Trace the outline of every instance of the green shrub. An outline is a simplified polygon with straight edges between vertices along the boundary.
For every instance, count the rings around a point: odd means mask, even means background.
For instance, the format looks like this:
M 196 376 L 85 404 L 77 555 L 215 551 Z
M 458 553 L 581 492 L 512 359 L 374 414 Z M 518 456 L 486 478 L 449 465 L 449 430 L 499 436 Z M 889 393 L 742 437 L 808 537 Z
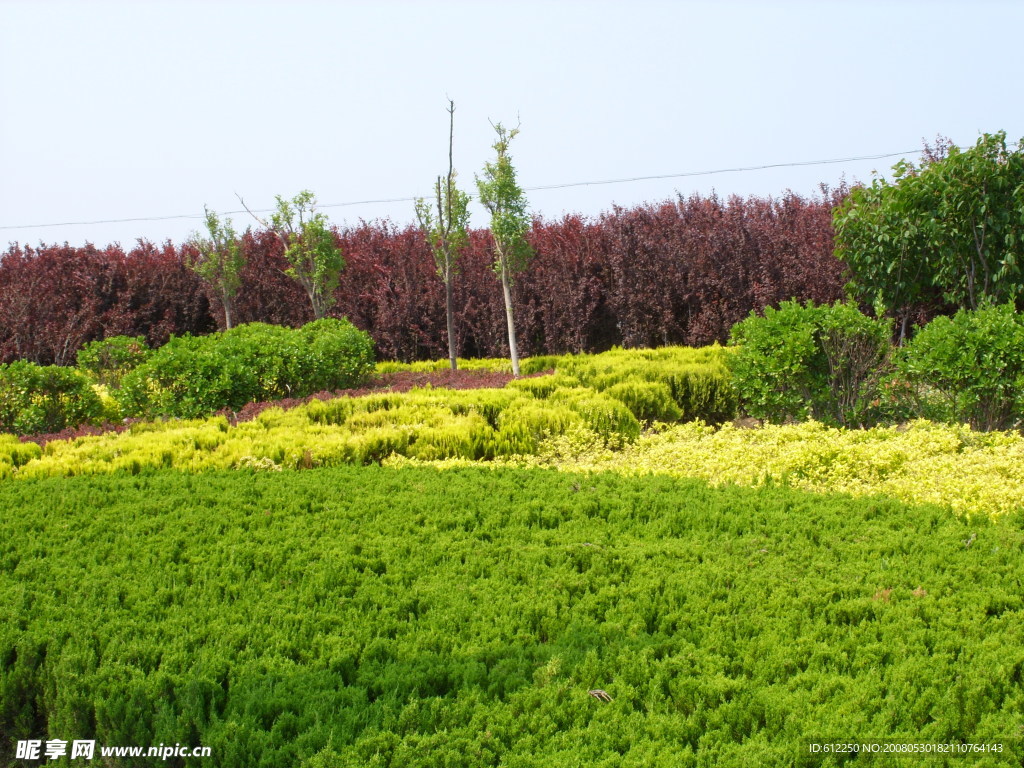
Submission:
M 543 355 L 522 359 L 520 368 L 522 375 L 529 375 L 557 368 L 565 356 L 553 355 Z
M 303 389 L 310 393 L 350 388 L 360 385 L 374 369 L 374 355 L 373 342 L 369 335 L 359 330 L 346 320 L 327 318 L 309 323 L 297 331 L 306 352 L 305 360 L 308 367 L 303 373 Z
M 119 397 L 126 412 L 135 415 L 193 418 L 224 408 L 239 409 L 247 403 L 291 397 L 302 397 L 318 391 L 358 386 L 373 368 L 372 340 L 345 320 L 324 319 L 297 330 L 260 323 L 242 325 L 227 331 L 202 337 L 176 337 L 159 349 L 146 362 L 124 377 Z
M 152 353 L 143 336 L 131 337 L 121 335 L 91 342 L 80 349 L 77 354 L 77 366 L 97 384 L 116 390 L 125 375 L 146 361 Z
M 42 453 L 41 447 L 33 442 L 23 442 L 13 435 L 7 434 L 0 434 L 0 479 L 9 477 L 14 469 L 40 457 Z
M 735 389 L 742 405 L 751 416 L 775 422 L 812 418 L 833 425 L 865 425 L 875 419 L 880 381 L 885 372 L 891 349 L 892 324 L 890 320 L 869 318 L 851 304 L 840 303 L 818 306 L 790 301 L 781 303 L 779 309 L 767 308 L 763 317 L 753 314 L 732 328 L 730 343 L 739 349 L 730 361 Z
M 495 455 L 526 455 L 535 453 L 541 440 L 550 436 L 563 434 L 569 427 L 581 423 L 581 416 L 576 409 L 551 402 L 531 400 L 522 400 L 513 403 L 503 411 L 499 419 L 499 426 L 495 440 Z
M 557 373 L 537 377 L 516 379 L 508 383 L 507 388 L 526 392 L 539 399 L 544 399 L 548 397 L 557 389 L 561 387 L 581 387 L 580 381 L 574 377 L 565 374 Z
M 897 373 L 911 385 L 908 391 L 919 414 L 933 420 L 970 423 L 974 428 L 984 430 L 1003 429 L 1018 425 L 1024 417 L 1024 320 L 1011 303 L 973 311 L 961 310 L 953 318 L 939 317 L 920 330 L 897 357 Z
M 582 388 L 557 389 L 549 398 L 551 405 L 564 404 L 581 416 L 585 425 L 602 437 L 608 445 L 618 445 L 635 440 L 640 435 L 641 429 L 640 423 L 631 411 L 620 401 L 606 394 Z
M 0 365 L 0 431 L 22 434 L 50 433 L 87 423 L 98 424 L 103 420 L 104 408 L 99 396 L 85 376 L 76 369 L 58 366 L 41 366 L 25 361 L 18 361 L 7 365 Z
M 629 380 L 614 385 L 606 390 L 606 394 L 624 403 L 639 421 L 650 422 L 658 421 L 667 422 L 680 421 L 683 417 L 683 412 L 673 398 L 671 388 L 666 383 L 637 380 Z
M 117 395 L 123 409 L 129 416 L 174 416 L 186 418 L 195 418 L 230 404 L 232 390 L 245 389 L 248 369 L 224 358 L 211 343 L 200 337 L 183 336 L 173 338 L 156 352 L 149 360 L 124 377 Z
M 422 427 L 416 431 L 415 440 L 408 448 L 407 455 L 424 460 L 436 460 L 452 458 L 466 458 L 471 459 L 494 458 L 494 433 L 480 414 L 470 414 L 463 416 L 451 416 L 439 424 Z
M 674 399 L 683 411 L 682 419 L 688 421 L 701 420 L 711 424 L 718 424 L 733 418 L 736 411 L 736 399 L 730 372 L 724 360 L 712 364 L 697 364 L 681 367 L 668 373 L 664 378 L 669 387 Z

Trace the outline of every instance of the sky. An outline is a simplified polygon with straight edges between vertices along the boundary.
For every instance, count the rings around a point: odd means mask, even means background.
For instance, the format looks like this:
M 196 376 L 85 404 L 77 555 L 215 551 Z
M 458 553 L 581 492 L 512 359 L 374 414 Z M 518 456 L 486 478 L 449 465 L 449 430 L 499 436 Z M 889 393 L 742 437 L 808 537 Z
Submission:
M 448 98 L 455 102 L 454 162 L 462 188 L 475 193 L 474 178 L 493 155 L 493 122 L 521 128 L 509 149 L 532 212 L 546 219 L 660 202 L 695 193 L 746 196 L 815 195 L 821 183 L 868 182 L 940 135 L 968 147 L 982 134 L 1005 130 L 1011 142 L 1024 138 L 1024 103 L 1020 88 L 1024 3 L 988 1 L 728 2 L 559 0 L 502 2 L 247 0 L 91 2 L 0 0 L 0 250 L 10 243 L 134 244 L 137 239 L 182 242 L 201 227 L 204 206 L 231 217 L 239 231 L 255 223 L 238 201 L 260 212 L 308 188 L 339 228 L 386 217 L 401 228 L 415 221 L 412 197 L 430 194 L 434 179 L 448 170 Z M 810 165 L 801 163 L 893 154 L 893 157 Z M 472 224 L 486 227 L 486 213 L 474 203 Z

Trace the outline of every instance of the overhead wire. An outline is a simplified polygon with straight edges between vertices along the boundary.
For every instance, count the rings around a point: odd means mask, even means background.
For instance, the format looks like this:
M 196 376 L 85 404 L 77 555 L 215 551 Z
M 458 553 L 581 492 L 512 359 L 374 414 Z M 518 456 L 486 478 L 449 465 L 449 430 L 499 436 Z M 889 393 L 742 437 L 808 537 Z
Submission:
M 925 153 L 924 149 L 831 159 L 786 162 L 666 174 L 640 176 L 591 181 L 573 182 L 525 187 L 524 192 L 544 191 L 586 186 L 594 186 L 705 176 L 727 173 L 745 172 L 780 168 L 838 164 L 890 158 Z M 80 226 L 189 219 L 204 219 L 204 214 L 177 214 L 98 220 L 57 222 L 21 225 L 0 225 L 0 230 L 31 229 L 70 226 Z M 392 203 L 413 202 L 420 198 L 415 196 L 319 204 L 315 207 L 321 209 Z M 225 211 L 220 215 L 235 215 L 246 214 L 246 210 Z M 267 213 L 275 209 L 254 209 L 252 213 Z

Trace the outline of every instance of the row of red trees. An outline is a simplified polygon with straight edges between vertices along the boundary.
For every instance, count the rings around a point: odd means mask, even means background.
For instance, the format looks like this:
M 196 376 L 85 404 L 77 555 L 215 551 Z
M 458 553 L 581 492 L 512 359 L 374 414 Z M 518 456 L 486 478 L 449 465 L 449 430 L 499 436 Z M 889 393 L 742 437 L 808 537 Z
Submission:
M 663 204 L 613 210 L 591 220 L 571 215 L 557 221 L 535 221 L 529 238 L 537 256 L 514 285 L 518 339 L 524 355 L 683 343 L 697 346 L 726 338 L 730 327 L 753 311 L 793 297 L 827 303 L 843 296 L 844 266 L 833 256 L 832 209 L 846 190 L 825 191 L 812 199 L 789 193 L 781 198 L 691 197 Z M 74 364 L 76 350 L 88 341 L 113 335 L 143 335 L 155 346 L 174 334 L 211 332 L 222 321 L 220 309 L 202 281 L 189 269 L 190 247 L 141 243 L 134 247 L 11 246 L 0 259 L 0 360 L 25 359 L 41 363 Z M 372 222 L 336 232 L 347 263 L 331 315 L 345 316 L 375 339 L 379 357 L 403 360 L 446 357 L 444 290 L 422 232 L 413 227 L 399 228 L 389 222 Z M 500 285 L 492 271 L 489 233 L 473 231 L 455 282 L 457 347 L 461 356 L 502 356 L 508 353 Z M 247 262 L 236 307 L 237 323 L 259 321 L 296 326 L 313 319 L 309 303 L 300 286 L 285 275 L 280 242 L 270 232 L 249 230 L 242 238 Z

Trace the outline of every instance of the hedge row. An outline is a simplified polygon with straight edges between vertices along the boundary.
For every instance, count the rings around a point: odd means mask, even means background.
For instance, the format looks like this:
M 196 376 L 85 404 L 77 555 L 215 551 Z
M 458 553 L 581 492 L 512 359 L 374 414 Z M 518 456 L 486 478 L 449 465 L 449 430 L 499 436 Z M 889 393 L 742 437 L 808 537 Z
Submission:
M 175 337 L 123 378 L 118 397 L 127 416 L 196 418 L 224 408 L 238 410 L 247 403 L 286 397 L 301 397 L 320 391 L 357 387 L 372 370 L 374 355 L 371 339 L 346 321 L 327 318 L 309 323 L 298 330 L 258 323 L 252 323 L 203 337 Z
M 714 422 L 731 416 L 735 406 L 724 360 L 730 353 L 721 346 L 697 350 L 681 348 L 634 352 L 618 350 L 594 356 L 527 359 L 527 366 L 554 365 L 556 373 L 515 380 L 502 389 L 451 390 L 427 387 L 402 393 L 394 392 L 313 401 L 288 410 L 268 408 L 253 420 L 232 425 L 222 416 L 203 420 L 136 423 L 123 432 L 48 442 L 44 448 L 14 449 L 0 443 L 0 476 L 72 475 L 171 467 L 194 471 L 212 468 L 305 468 L 337 464 L 378 462 L 395 454 L 425 461 L 452 458 L 479 460 L 534 454 L 550 437 L 583 430 L 604 447 L 620 448 L 638 438 L 643 423 L 697 419 Z M 134 389 L 136 380 L 154 388 L 151 403 L 175 402 L 178 410 L 194 408 L 200 401 L 190 390 L 173 388 L 151 374 L 163 356 L 179 362 L 180 353 L 169 344 L 124 378 L 123 389 Z M 178 382 L 198 392 L 202 381 L 193 378 L 189 371 L 207 372 L 203 357 L 194 355 Z M 183 373 L 165 365 L 164 372 Z
M 24 361 L 0 365 L 0 431 L 21 434 L 53 433 L 69 427 L 118 421 L 123 417 L 167 417 L 196 418 L 224 409 L 238 410 L 248 403 L 287 397 L 303 397 L 316 392 L 357 387 L 373 368 L 373 351 L 371 339 L 344 320 L 324 319 L 295 330 L 262 324 L 250 324 L 201 337 L 175 337 L 155 352 L 147 348 L 141 337 L 115 337 L 87 344 L 79 353 L 79 368 L 40 366 Z
M 571 215 L 557 221 L 535 220 L 529 238 L 536 255 L 528 271 L 517 279 L 513 296 L 521 352 L 524 356 L 676 344 L 696 346 L 725 341 L 730 327 L 752 311 L 795 296 L 824 303 L 842 297 L 843 265 L 832 256 L 831 209 L 844 190 L 809 199 L 790 194 L 778 199 L 697 196 L 630 209 L 616 208 L 591 220 Z M 215 299 L 188 268 L 189 246 L 138 244 L 134 249 L 57 246 L 11 246 L 0 258 L 0 361 L 24 359 L 43 364 L 72 364 L 76 350 L 91 341 L 116 335 L 145 336 L 150 347 L 162 345 L 173 335 L 210 333 L 222 316 Z M 422 232 L 376 221 L 340 230 L 335 234 L 347 261 L 332 312 L 371 334 L 381 358 L 405 361 L 447 357 L 444 291 Z M 503 300 L 492 269 L 489 232 L 473 231 L 455 282 L 457 352 L 462 357 L 506 357 L 507 353 Z M 242 250 L 248 261 L 235 309 L 237 323 L 260 322 L 297 327 L 313 319 L 304 290 L 286 276 L 280 241 L 267 231 L 251 231 L 242 236 Z

